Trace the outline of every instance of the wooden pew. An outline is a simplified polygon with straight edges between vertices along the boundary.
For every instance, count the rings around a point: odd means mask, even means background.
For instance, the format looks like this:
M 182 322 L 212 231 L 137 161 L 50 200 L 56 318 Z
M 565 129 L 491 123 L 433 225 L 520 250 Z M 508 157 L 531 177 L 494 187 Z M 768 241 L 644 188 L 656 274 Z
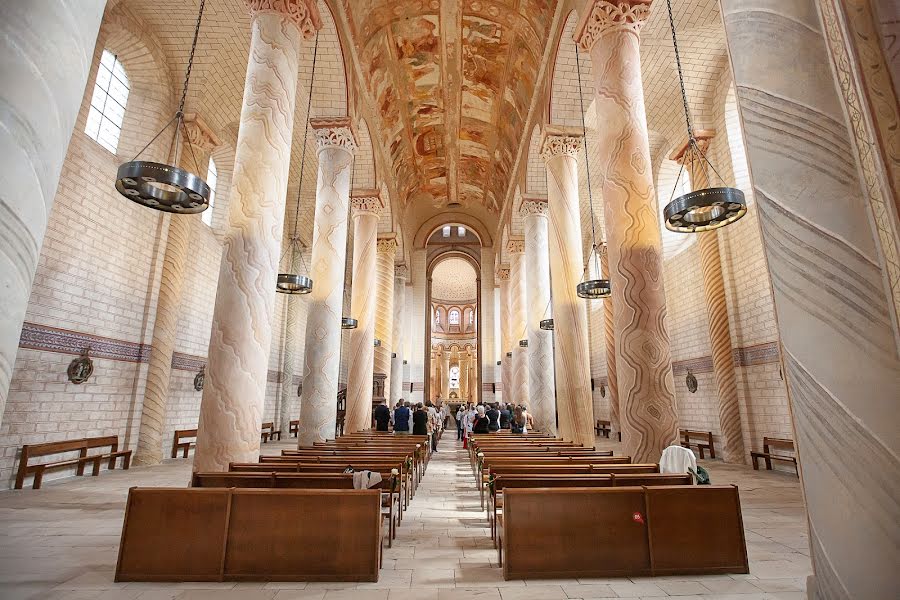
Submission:
M 773 447 L 793 452 L 795 449 L 793 440 L 780 438 L 763 437 L 763 452 L 751 451 L 751 456 L 754 470 L 759 470 L 759 459 L 764 459 L 767 470 L 773 470 L 772 463 L 773 460 L 792 463 L 798 476 L 799 474 L 796 457 L 784 454 L 776 454 L 771 451 Z
M 175 430 L 171 452 L 171 458 L 177 458 L 178 451 L 181 450 L 183 453 L 182 457 L 187 459 L 190 448 L 196 446 L 197 428 L 191 429 Z
M 118 436 L 103 436 L 27 445 L 22 447 L 15 485 L 15 489 L 22 489 L 27 475 L 33 475 L 33 489 L 40 489 L 44 473 L 48 470 L 63 467 L 76 466 L 76 475 L 83 476 L 86 464 L 92 464 L 92 476 L 98 476 L 102 461 L 108 461 L 108 470 L 116 469 L 116 459 L 121 457 L 123 469 L 129 470 L 132 450 L 118 450 Z M 72 458 L 61 458 L 45 463 L 29 464 L 30 459 L 72 452 L 78 452 L 80 456 Z M 90 455 L 88 451 L 107 447 L 111 449 L 107 452 L 101 451 Z
M 709 450 L 711 460 L 716 458 L 712 431 L 700 431 L 680 429 L 680 434 L 682 437 L 681 446 L 689 449 L 693 446 L 697 446 L 700 459 L 705 459 L 704 450 Z M 699 438 L 703 441 L 692 441 L 692 438 Z
M 595 427 L 595 431 L 597 436 L 603 435 L 604 437 L 609 438 L 611 430 L 611 422 L 608 420 L 603 420 L 597 419 Z
M 263 443 L 268 443 L 268 441 L 276 439 L 276 435 L 279 442 L 281 439 L 281 430 L 275 430 L 274 422 L 264 422 L 262 424 L 261 439 Z
M 381 493 L 377 490 L 227 489 L 220 488 L 130 488 L 128 497 L 114 581 L 377 581 L 381 557 Z
M 497 521 L 498 546 L 505 579 L 542 579 L 745 573 L 749 572 L 738 491 L 735 486 L 679 486 L 646 487 L 509 489 L 505 492 L 504 511 Z

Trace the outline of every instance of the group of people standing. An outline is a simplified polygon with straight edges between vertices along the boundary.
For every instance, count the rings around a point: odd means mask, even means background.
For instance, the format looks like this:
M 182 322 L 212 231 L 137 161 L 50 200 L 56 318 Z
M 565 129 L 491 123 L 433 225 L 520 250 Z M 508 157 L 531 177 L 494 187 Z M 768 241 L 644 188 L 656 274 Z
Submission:
M 432 452 L 437 452 L 437 445 L 440 434 L 449 418 L 449 407 L 440 402 L 436 404 L 429 400 L 416 404 L 414 409 L 409 401 L 399 399 L 393 411 L 385 404 L 378 404 L 373 411 L 376 431 L 389 431 L 391 426 L 395 435 L 431 435 Z
M 481 403 L 476 405 L 472 404 L 460 407 L 455 416 L 457 425 L 458 440 L 462 439 L 466 448 L 469 436 L 473 434 L 485 434 L 498 431 L 502 429 L 508 429 L 515 434 L 526 434 L 529 430 L 534 428 L 534 421 L 526 406 L 502 403 L 485 404 Z

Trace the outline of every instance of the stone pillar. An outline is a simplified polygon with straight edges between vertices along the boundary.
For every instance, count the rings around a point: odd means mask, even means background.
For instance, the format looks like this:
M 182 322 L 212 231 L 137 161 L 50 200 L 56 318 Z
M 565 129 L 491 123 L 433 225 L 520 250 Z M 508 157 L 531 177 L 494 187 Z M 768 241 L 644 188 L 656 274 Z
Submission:
M 449 398 L 449 385 L 450 363 L 450 348 L 444 350 L 442 358 L 442 365 L 440 377 L 441 377 L 440 382 L 441 398 L 445 399 Z
M 669 337 L 666 325 L 666 303 L 663 283 L 661 241 L 653 182 L 640 67 L 639 32 L 650 13 L 650 0 L 591 0 L 576 30 L 575 39 L 581 48 L 590 52 L 593 68 L 597 119 L 605 126 L 598 129 L 599 168 L 606 211 L 611 284 L 615 311 L 616 362 L 621 423 L 625 453 L 640 462 L 657 462 L 663 449 L 678 440 L 678 427 Z
M 381 341 L 381 346 L 374 348 L 374 372 L 385 374 L 385 396 L 389 395 L 392 385 L 391 375 L 392 369 L 392 354 L 396 348 L 393 335 L 394 329 L 394 304 L 395 300 L 394 263 L 397 245 L 396 239 L 392 233 L 390 237 L 382 237 L 377 240 L 376 274 L 375 337 Z
M 540 321 L 551 318 L 551 288 L 549 256 L 549 208 L 546 198 L 527 197 L 522 200 L 520 211 L 524 219 L 525 235 L 525 278 L 526 284 L 529 394 L 537 427 L 546 432 L 556 434 L 556 413 L 553 332 L 540 329 Z
M 351 301 L 351 316 L 359 321 L 357 328 L 350 331 L 350 347 L 348 364 L 347 405 L 345 432 L 350 433 L 370 428 L 373 392 L 375 317 L 377 294 L 376 254 L 378 222 L 384 207 L 377 190 L 364 193 L 354 193 L 351 199 L 354 226 Z
M 587 317 L 583 299 L 577 297 L 576 286 L 582 281 L 584 261 L 583 257 L 578 178 L 577 156 L 582 143 L 581 131 L 570 128 L 548 128 L 542 132 L 541 153 L 546 165 L 550 216 L 549 244 L 555 351 L 557 402 L 560 436 L 588 447 L 594 447 L 593 400 L 590 385 L 590 361 Z
M 316 130 L 318 165 L 315 217 L 311 261 L 311 273 L 314 284 L 309 299 L 304 355 L 304 369 L 298 440 L 298 446 L 309 446 L 316 442 L 334 438 L 340 370 L 341 330 L 340 321 L 342 317 L 347 235 L 347 220 L 352 160 L 357 146 L 350 118 L 310 119 L 310 125 Z
M 255 462 L 258 457 L 268 369 L 277 271 L 280 251 L 292 135 L 301 37 L 311 38 L 321 23 L 314 0 L 295 0 L 279 4 L 276 9 L 266 0 L 245 0 L 251 11 L 251 40 L 225 236 L 208 355 L 207 373 L 200 411 L 194 471 L 227 471 L 229 462 Z
M 612 297 L 604 299 L 604 325 L 607 372 L 607 391 L 609 395 L 610 417 L 610 438 L 615 439 L 621 434 L 620 411 L 616 365 L 616 353 L 614 321 L 614 305 Z M 604 243 L 600 254 L 601 278 L 609 279 L 608 247 Z
M 532 407 L 529 386 L 528 361 L 528 349 L 520 346 L 519 341 L 527 338 L 527 303 L 526 294 L 525 245 L 523 239 L 511 237 L 506 248 L 511 255 L 511 267 L 509 284 L 510 302 L 510 329 L 512 357 L 512 382 L 513 392 L 510 399 L 516 404 L 526 404 L 531 411 Z
M 509 287 L 510 267 L 502 264 L 496 273 L 496 277 L 499 282 L 499 301 L 501 340 L 501 346 L 499 354 L 501 362 L 500 369 L 502 396 L 503 401 L 509 404 L 512 400 L 512 359 L 506 355 L 512 350 L 510 327 L 510 300 Z
M 900 435 L 900 413 L 897 409 L 900 367 L 886 256 L 897 251 L 896 243 L 881 237 L 892 224 L 884 218 L 887 206 L 864 185 L 874 174 L 872 162 L 856 156 L 854 147 L 889 143 L 887 138 L 865 140 L 861 135 L 859 96 L 851 89 L 861 67 L 840 43 L 829 49 L 829 43 L 841 30 L 827 4 L 806 0 L 774 4 L 760 0 L 722 0 L 722 8 L 754 190 L 777 316 L 809 524 L 809 541 L 814 574 L 807 586 L 810 598 L 884 598 L 896 596 L 900 545 Z
M 460 351 L 458 357 L 458 365 L 460 374 L 459 383 L 459 395 L 460 399 L 466 399 L 471 398 L 469 391 L 471 356 L 467 351 L 464 356 Z
M 725 462 L 742 463 L 746 461 L 731 337 L 717 230 L 697 233 L 707 310 L 710 345 L 717 388 L 720 430 L 724 445 L 722 454 Z M 671 154 L 670 159 L 683 164 L 690 177 L 690 182 L 693 190 L 709 188 L 708 167 L 695 152 L 688 153 L 688 142 Z M 699 130 L 694 132 L 697 145 L 705 156 L 708 152 L 711 139 L 716 135 L 714 130 Z
M 406 265 L 395 265 L 394 270 L 394 290 L 392 336 L 392 346 L 393 356 L 391 360 L 390 390 L 387 404 L 392 405 L 404 394 L 403 385 L 404 335 L 404 326 L 406 322 L 406 283 L 408 275 L 408 269 Z
M 297 388 L 294 382 L 295 366 L 300 348 L 301 324 L 303 305 L 307 297 L 287 294 L 284 299 L 287 305 L 284 332 L 284 339 L 281 368 L 282 376 L 280 395 L 280 407 L 278 419 L 278 427 L 286 439 L 289 434 L 290 422 L 294 416 L 291 412 L 293 398 Z M 290 272 L 296 274 L 303 274 L 303 268 L 302 253 L 304 249 L 296 244 L 291 242 L 290 253 Z
M 42 244 L 68 146 L 83 97 L 106 0 L 61 0 L 56 2 L 5 2 L 0 5 L 0 56 L 4 57 L 0 72 L 2 83 L 0 121 L 0 232 L 0 288 L 3 298 L 0 302 L 0 421 L 5 406 L 22 327 Z
M 135 463 L 141 465 L 158 465 L 164 457 L 162 436 L 164 432 L 172 362 L 176 339 L 178 318 L 182 310 L 182 293 L 192 232 L 201 218 L 197 215 L 171 215 L 170 218 L 155 317 L 145 394 L 143 401 L 137 446 L 134 457 Z M 203 178 L 207 173 L 195 173 L 201 166 L 208 164 L 210 151 L 221 142 L 198 115 L 186 115 L 184 148 L 180 155 L 181 167 Z

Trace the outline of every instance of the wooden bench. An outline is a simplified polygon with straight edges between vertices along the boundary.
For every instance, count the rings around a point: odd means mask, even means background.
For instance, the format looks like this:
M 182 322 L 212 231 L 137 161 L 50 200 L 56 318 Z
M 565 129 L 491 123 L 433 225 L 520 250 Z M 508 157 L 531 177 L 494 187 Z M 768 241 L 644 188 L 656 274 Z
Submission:
M 28 445 L 22 447 L 15 485 L 15 489 L 22 489 L 27 475 L 33 475 L 33 489 L 40 489 L 45 471 L 49 469 L 72 466 L 76 466 L 76 475 L 82 476 L 86 465 L 92 462 L 92 476 L 99 475 L 101 462 L 108 461 L 108 469 L 115 469 L 116 459 L 121 457 L 123 469 L 129 469 L 132 450 L 118 450 L 118 436 L 104 436 Z M 45 463 L 27 464 L 33 458 L 71 452 L 79 452 L 79 457 L 61 459 Z M 108 447 L 109 451 L 96 454 L 88 454 L 89 450 Z
M 281 439 L 281 430 L 275 430 L 274 422 L 264 422 L 262 424 L 261 439 L 263 443 L 268 443 L 268 441 L 276 439 L 276 435 L 279 442 Z
M 171 453 L 171 458 L 176 458 L 179 450 L 183 452 L 182 457 L 187 459 L 190 448 L 196 446 L 197 428 L 191 429 L 175 430 L 174 435 Z
M 497 521 L 498 545 L 505 579 L 553 579 L 744 573 L 749 571 L 738 491 L 735 486 L 703 486 L 680 485 L 652 487 L 543 488 L 508 489 L 504 494 L 504 511 Z
M 299 431 L 299 420 L 291 420 L 289 423 L 289 437 L 298 437 Z
M 611 431 L 611 422 L 607 420 L 601 420 L 597 419 L 595 427 L 595 431 L 597 436 L 601 435 L 607 438 L 609 438 Z
M 381 493 L 377 490 L 243 489 L 206 488 L 131 488 L 129 492 L 114 581 L 162 581 L 179 582 L 204 581 L 377 581 L 381 559 L 382 534 Z
M 710 458 L 714 459 L 716 458 L 712 431 L 700 431 L 681 429 L 680 434 L 682 438 L 680 446 L 690 449 L 693 445 L 697 447 L 701 459 L 705 458 L 704 449 L 709 450 Z M 700 438 L 704 441 L 691 441 L 692 438 Z
M 772 463 L 773 460 L 792 463 L 797 474 L 799 477 L 799 472 L 796 457 L 783 454 L 774 454 L 771 447 L 774 447 L 793 452 L 795 449 L 793 440 L 780 438 L 763 437 L 763 452 L 751 451 L 751 456 L 754 470 L 759 470 L 759 459 L 764 459 L 767 470 L 773 470 Z

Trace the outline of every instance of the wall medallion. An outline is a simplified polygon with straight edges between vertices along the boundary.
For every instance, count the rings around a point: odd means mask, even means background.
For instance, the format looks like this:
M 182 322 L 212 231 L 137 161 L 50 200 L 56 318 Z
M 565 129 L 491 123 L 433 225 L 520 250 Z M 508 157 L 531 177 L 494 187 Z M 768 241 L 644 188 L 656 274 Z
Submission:
M 69 381 L 75 384 L 80 384 L 85 382 L 93 374 L 93 363 L 89 356 L 90 347 L 86 347 L 82 352 L 79 358 L 72 360 L 67 369 L 67 374 Z
M 205 379 L 205 365 L 203 365 L 195 376 L 193 383 L 195 391 L 202 391 L 204 387 Z
M 606 396 L 606 388 L 605 384 L 601 383 L 600 386 L 600 394 L 602 398 L 605 398 Z
M 696 378 L 689 369 L 685 381 L 688 391 L 693 394 L 698 390 L 698 382 Z

